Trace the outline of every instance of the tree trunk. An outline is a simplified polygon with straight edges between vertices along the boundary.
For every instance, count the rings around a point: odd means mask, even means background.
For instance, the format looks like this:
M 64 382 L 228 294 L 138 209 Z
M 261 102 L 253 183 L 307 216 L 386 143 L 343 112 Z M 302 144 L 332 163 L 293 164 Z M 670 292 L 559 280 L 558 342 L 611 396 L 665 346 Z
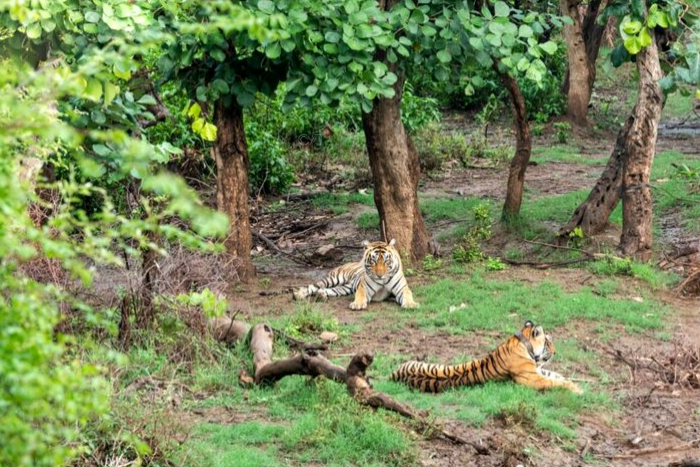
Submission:
M 374 183 L 374 199 L 379 213 L 382 230 L 388 242 L 391 238 L 396 239 L 398 249 L 412 261 L 420 261 L 429 251 L 429 238 L 419 206 L 417 193 L 420 171 L 418 157 L 412 142 L 401 120 L 401 97 L 403 89 L 403 76 L 400 76 L 394 87 L 396 93 L 394 99 L 380 98 L 374 100 L 372 111 L 362 114 L 362 120 Z M 395 64 L 388 64 L 392 71 L 397 72 Z
M 623 228 L 619 249 L 623 255 L 646 261 L 650 258 L 652 251 L 652 196 L 649 182 L 651 169 L 655 152 L 659 123 L 663 106 L 663 94 L 658 81 L 663 77 L 660 65 L 657 44 L 652 30 L 652 43 L 640 51 L 636 58 L 639 81 L 638 100 L 636 106 L 635 118 L 626 145 L 626 157 L 623 166 L 622 186 L 623 218 Z
M 217 200 L 219 204 L 219 209 L 229 216 L 231 224 L 230 231 L 225 243 L 228 253 L 238 258 L 240 262 L 237 268 L 240 279 L 244 282 L 255 276 L 255 272 L 250 253 L 252 246 L 252 235 L 250 227 L 248 209 L 249 184 L 248 177 L 249 160 L 245 134 L 242 109 L 234 102 L 229 109 L 224 104 L 222 99 L 216 104 L 215 115 L 215 122 L 217 129 L 217 138 L 214 146 L 214 150 L 217 166 Z
M 605 169 L 585 201 L 577 207 L 570 220 L 560 231 L 558 236 L 563 239 L 568 239 L 569 234 L 579 226 L 586 237 L 604 230 L 608 223 L 608 219 L 620 200 L 620 191 L 622 179 L 622 168 L 625 155 L 625 146 L 634 118 L 635 110 L 632 115 L 630 115 L 618 133 L 615 146 Z
M 525 173 L 530 159 L 532 144 L 530 129 L 527 118 L 525 101 L 519 87 L 517 80 L 507 73 L 501 73 L 495 64 L 494 68 L 500 76 L 511 97 L 514 124 L 516 132 L 516 151 L 510 165 L 506 196 L 503 212 L 503 219 L 519 215 L 521 207 Z
M 600 25 L 597 21 L 599 13 L 604 7 L 602 0 L 593 0 L 590 1 L 585 14 L 582 25 L 582 29 L 588 63 L 588 77 L 591 93 L 594 86 L 596 75 L 596 64 L 601 44 L 608 25 Z M 570 69 L 567 67 L 562 88 L 562 92 L 568 95 L 570 86 Z
M 564 26 L 563 32 L 567 47 L 569 75 L 569 86 L 567 110 L 567 115 L 571 121 L 577 125 L 586 126 L 587 122 L 586 116 L 592 92 L 591 67 L 586 51 L 586 43 L 584 37 L 582 23 L 579 12 L 580 0 L 561 0 L 560 5 L 562 14 L 569 16 L 574 24 Z

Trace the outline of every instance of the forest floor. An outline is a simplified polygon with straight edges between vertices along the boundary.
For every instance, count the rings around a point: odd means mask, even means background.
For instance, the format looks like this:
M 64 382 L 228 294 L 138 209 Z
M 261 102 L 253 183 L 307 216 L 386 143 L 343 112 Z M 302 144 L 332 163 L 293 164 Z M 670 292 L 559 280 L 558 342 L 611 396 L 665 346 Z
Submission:
M 507 169 L 486 162 L 465 168 L 455 164 L 425 178 L 419 190 L 428 229 L 441 246 L 441 254 L 406 272 L 420 309 L 402 310 L 393 302 L 371 303 L 366 311 L 349 310 L 350 296 L 306 304 L 292 301 L 289 288 L 313 283 L 334 266 L 361 258 L 360 241 L 380 238 L 371 190 L 333 190 L 300 200 L 288 198 L 268 203 L 255 212 L 253 229 L 275 242 L 284 254 L 270 250 L 265 242 L 256 243 L 258 279 L 228 291 L 229 310 L 249 323 L 266 321 L 290 335 L 314 342 L 323 330 L 339 334 L 326 355 L 343 367 L 361 349 L 376 355 L 369 373 L 375 387 L 443 422 L 450 422 L 462 435 L 491 449 L 488 455 L 478 455 L 471 446 L 458 445 L 417 432 L 412 424 L 388 412 L 373 413 L 352 401 L 340 384 L 297 376 L 286 378 L 271 388 L 244 387 L 239 382 L 239 370 L 252 368 L 246 346 L 206 354 L 205 364 L 193 364 L 182 353 L 203 351 L 177 347 L 179 354 L 156 348 L 131 351 L 129 368 L 121 376 L 124 409 L 151 399 L 152 406 L 142 417 L 154 425 L 146 431 L 176 438 L 180 463 L 211 466 L 344 465 L 500 466 L 667 465 L 687 459 L 700 459 L 700 341 L 700 299 L 677 292 L 677 285 L 691 270 L 666 259 L 679 248 L 699 243 L 700 193 L 692 177 L 679 177 L 677 165 L 700 168 L 698 121 L 670 115 L 664 119 L 652 176 L 655 199 L 655 255 L 651 265 L 607 259 L 548 269 L 506 265 L 497 258 L 550 262 L 578 257 L 578 252 L 553 249 L 536 242 L 550 242 L 594 183 L 607 160 L 616 135 L 603 131 L 574 137 L 566 144 L 556 144 L 551 127 L 535 139 L 534 164 L 527 171 L 522 223 L 503 227 L 497 222 L 504 194 Z M 416 358 L 451 364 L 482 356 L 519 329 L 527 319 L 542 325 L 554 340 L 557 351 L 550 368 L 575 380 L 586 391 L 580 396 L 561 390 L 538 392 L 507 382 L 452 390 L 439 395 L 418 394 L 387 378 L 402 361 Z M 491 237 L 480 246 L 489 259 L 464 265 L 454 261 L 450 252 L 474 223 L 474 208 L 485 205 L 493 218 Z M 607 231 L 593 238 L 574 239 L 581 249 L 614 254 L 621 221 L 619 206 Z M 454 113 L 443 120 L 445 129 L 469 133 L 464 116 Z M 137 391 L 129 389 L 146 376 L 166 383 Z M 509 130 L 496 127 L 491 138 L 507 142 Z M 283 357 L 291 351 L 282 343 L 276 343 L 275 357 Z M 332 254 L 317 254 L 318 247 L 333 245 Z M 303 186 L 302 191 L 316 191 L 318 186 Z

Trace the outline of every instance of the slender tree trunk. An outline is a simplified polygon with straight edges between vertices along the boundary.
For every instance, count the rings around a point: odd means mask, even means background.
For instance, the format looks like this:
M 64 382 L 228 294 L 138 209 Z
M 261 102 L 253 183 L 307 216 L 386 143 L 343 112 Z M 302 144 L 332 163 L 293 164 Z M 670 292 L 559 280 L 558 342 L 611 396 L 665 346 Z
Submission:
M 562 14 L 569 16 L 574 23 L 564 27 L 564 37 L 567 45 L 569 76 L 569 84 L 567 110 L 567 115 L 573 123 L 583 126 L 587 125 L 587 112 L 592 92 L 591 67 L 586 50 L 586 43 L 584 37 L 582 23 L 579 12 L 580 0 L 560 0 Z
M 604 230 L 608 223 L 609 217 L 620 201 L 623 163 L 625 156 L 625 146 L 634 118 L 635 110 L 632 115 L 630 115 L 618 133 L 615 146 L 612 152 L 606 167 L 585 201 L 577 207 L 568 223 L 559 232 L 559 237 L 565 239 L 579 226 L 586 237 Z
M 396 239 L 399 251 L 412 261 L 421 260 L 429 251 L 429 238 L 419 206 L 417 193 L 420 171 L 418 157 L 412 142 L 401 120 L 401 99 L 403 88 L 403 75 L 399 73 L 399 78 L 395 86 L 395 97 L 375 99 L 372 110 L 368 113 L 363 113 L 362 120 L 374 183 L 374 199 L 379 213 L 382 229 L 388 242 L 391 238 Z M 396 72 L 396 65 L 389 64 L 391 70 Z
M 363 126 L 374 184 L 374 199 L 380 216 L 381 230 L 387 242 L 392 238 L 396 239 L 398 249 L 404 256 L 412 261 L 421 261 L 429 252 L 430 239 L 419 207 L 417 194 L 420 171 L 419 160 L 414 146 L 401 120 L 401 103 L 404 81 L 404 74 L 395 63 L 388 62 L 385 51 L 378 51 L 375 58 L 386 63 L 390 70 L 399 77 L 394 85 L 395 95 L 392 99 L 380 98 L 374 99 L 372 111 L 362 114 Z M 385 10 L 390 10 L 398 0 L 377 0 L 379 7 Z
M 505 202 L 503 210 L 503 217 L 506 218 L 518 215 L 521 209 L 523 188 L 526 170 L 531 156 L 532 142 L 529 124 L 527 118 L 525 101 L 519 87 L 517 80 L 507 73 L 501 73 L 496 65 L 494 65 L 510 95 L 512 107 L 514 124 L 516 132 L 516 151 L 510 165 Z
M 242 110 L 234 101 L 229 108 L 224 105 L 223 100 L 219 100 L 216 105 L 215 112 L 215 122 L 217 129 L 217 138 L 214 146 L 214 150 L 217 166 L 217 200 L 219 204 L 219 209 L 229 216 L 231 224 L 229 235 L 225 242 L 228 253 L 238 258 L 240 263 L 237 269 L 240 279 L 244 282 L 255 276 L 255 272 L 250 253 L 252 246 L 252 235 L 250 227 L 248 209 L 249 184 L 248 177 L 249 160 L 245 134 Z
M 582 24 L 582 30 L 588 62 L 588 76 L 591 93 L 594 86 L 596 75 L 596 63 L 603 37 L 607 29 L 606 25 L 600 25 L 597 21 L 599 13 L 604 7 L 602 0 L 593 0 L 589 2 Z M 570 86 L 570 69 L 567 67 L 562 88 L 562 92 L 568 95 Z
M 655 152 L 658 129 L 664 99 L 659 80 L 663 77 L 654 32 L 650 31 L 652 38 L 651 45 L 642 49 L 636 57 L 637 68 L 639 76 L 639 87 L 635 118 L 626 145 L 626 156 L 622 176 L 623 228 L 619 249 L 623 255 L 646 261 L 652 256 L 652 198 L 650 182 L 650 174 Z

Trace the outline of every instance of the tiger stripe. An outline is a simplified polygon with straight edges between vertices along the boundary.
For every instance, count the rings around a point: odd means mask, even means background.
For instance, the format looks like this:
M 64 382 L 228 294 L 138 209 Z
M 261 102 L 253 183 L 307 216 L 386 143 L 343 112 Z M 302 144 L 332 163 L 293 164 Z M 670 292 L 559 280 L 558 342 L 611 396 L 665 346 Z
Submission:
M 489 381 L 500 381 L 512 379 L 517 383 L 538 389 L 544 389 L 554 387 L 564 387 L 576 393 L 582 392 L 576 385 L 557 373 L 538 368 L 552 357 L 555 351 L 550 337 L 545 335 L 540 326 L 534 326 L 529 320 L 519 333 L 511 337 L 483 358 L 455 365 L 430 364 L 425 362 L 411 361 L 402 364 L 391 376 L 391 380 L 402 382 L 423 392 L 437 393 L 449 388 L 471 385 L 483 384 Z
M 403 308 L 415 308 L 419 305 L 414 300 L 404 274 L 400 255 L 394 247 L 395 241 L 387 242 L 363 242 L 365 249 L 362 260 L 358 262 L 345 264 L 334 269 L 323 279 L 313 284 L 296 290 L 293 295 L 295 299 L 303 299 L 311 296 L 334 297 L 355 294 L 355 299 L 349 307 L 353 310 L 364 309 L 370 301 L 381 301 L 392 295 Z

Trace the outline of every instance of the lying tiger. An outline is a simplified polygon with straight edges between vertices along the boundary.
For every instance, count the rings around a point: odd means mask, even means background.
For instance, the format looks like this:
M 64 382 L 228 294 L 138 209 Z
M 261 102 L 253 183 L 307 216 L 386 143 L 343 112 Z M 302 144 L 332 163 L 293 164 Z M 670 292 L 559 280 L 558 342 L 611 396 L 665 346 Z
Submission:
M 381 301 L 393 295 L 402 308 L 416 308 L 420 305 L 414 301 L 412 293 L 408 286 L 403 270 L 400 256 L 395 246 L 395 242 L 393 238 L 389 243 L 364 241 L 362 244 L 365 248 L 363 259 L 358 262 L 349 263 L 333 269 L 326 278 L 312 285 L 298 289 L 293 294 L 294 298 L 298 300 L 314 295 L 324 298 L 355 294 L 354 300 L 349 307 L 354 310 L 366 309 L 369 301 Z
M 439 392 L 447 388 L 478 384 L 493 381 L 512 379 L 517 383 L 540 390 L 556 387 L 564 387 L 578 394 L 583 393 L 579 387 L 559 374 L 542 369 L 542 365 L 550 360 L 555 352 L 551 337 L 545 334 L 542 327 L 527 321 L 521 331 L 512 336 L 484 358 L 457 365 L 443 365 L 412 361 L 403 364 L 391 376 L 392 380 L 405 382 L 410 386 L 425 392 Z

